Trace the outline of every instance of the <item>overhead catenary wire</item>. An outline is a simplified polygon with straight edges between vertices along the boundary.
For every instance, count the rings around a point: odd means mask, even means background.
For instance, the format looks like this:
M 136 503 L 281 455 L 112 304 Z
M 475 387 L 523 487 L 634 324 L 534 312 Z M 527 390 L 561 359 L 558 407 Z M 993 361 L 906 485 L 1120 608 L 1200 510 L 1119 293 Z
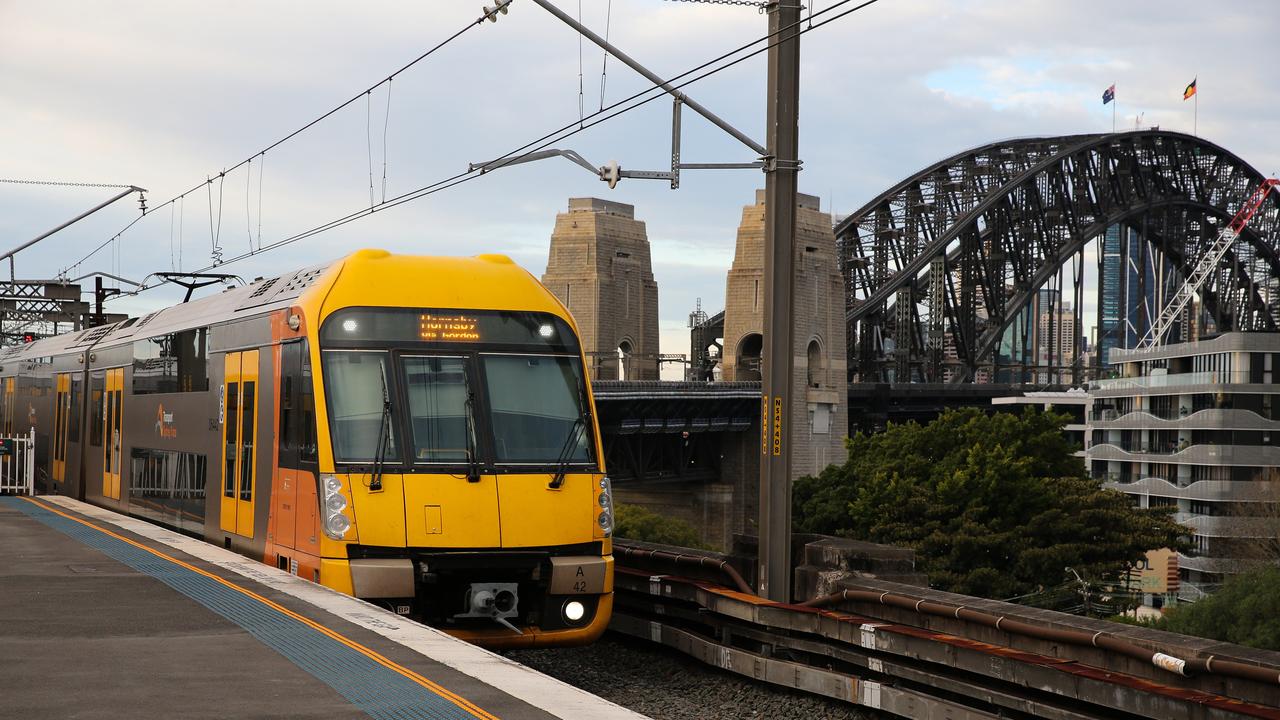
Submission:
M 599 110 L 604 111 L 607 75 L 607 61 L 609 54 L 607 50 L 602 49 L 602 55 L 603 55 L 599 96 L 600 104 Z M 608 0 L 606 12 L 605 37 L 607 43 L 609 40 L 611 25 L 611 14 L 612 0 Z M 581 42 L 581 34 L 579 38 Z
M 223 175 L 229 172 L 233 172 L 246 165 L 254 158 L 262 156 L 278 147 L 357 101 L 367 93 L 386 83 L 418 64 L 485 21 L 486 16 L 482 15 L 461 28 L 377 82 L 343 102 L 223 171 Z M 114 185 L 43 181 L 7 180 L 14 183 L 104 187 L 131 187 L 127 185 Z M 149 212 L 154 212 L 168 204 L 173 203 L 196 191 L 210 181 L 206 180 L 152 208 Z M 81 258 L 67 267 L 64 274 L 86 261 L 108 244 L 110 239 L 89 254 Z
M 386 197 L 388 157 L 388 135 L 389 121 L 391 106 L 391 96 L 393 84 L 391 80 L 388 80 L 386 90 L 386 106 L 384 114 L 384 124 L 382 137 L 383 149 L 382 160 L 383 158 L 381 185 L 381 198 L 385 203 Z
M 657 83 L 584 118 L 584 122 L 573 121 L 509 152 L 480 168 L 461 172 L 394 197 L 372 207 L 363 208 L 266 245 L 251 253 L 245 253 L 205 266 L 193 272 L 204 272 L 243 260 L 258 254 L 279 248 L 336 228 L 367 216 L 456 186 L 475 179 L 490 171 L 500 168 L 527 154 L 536 152 L 585 130 L 643 106 L 666 95 L 666 91 Z M 736 65 L 767 51 L 784 41 L 773 39 L 803 24 L 803 20 L 786 26 L 724 53 L 664 81 L 678 90 Z M 808 33 L 874 4 L 881 0 L 864 0 L 863 2 L 798 31 L 796 35 Z M 854 0 L 839 0 L 826 9 L 814 14 L 814 18 L 850 4 Z M 763 42 L 768 44 L 714 68 L 708 68 L 741 53 Z M 116 297 L 137 295 L 158 285 L 145 285 Z

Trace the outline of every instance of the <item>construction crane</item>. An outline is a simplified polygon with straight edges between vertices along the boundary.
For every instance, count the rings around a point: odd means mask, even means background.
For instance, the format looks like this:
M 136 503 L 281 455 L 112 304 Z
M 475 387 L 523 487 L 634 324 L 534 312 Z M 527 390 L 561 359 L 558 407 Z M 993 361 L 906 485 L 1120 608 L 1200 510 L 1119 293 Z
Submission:
M 1199 292 L 1234 242 L 1274 188 L 1280 185 L 1280 180 L 1273 178 L 1263 181 L 1241 208 L 1228 225 L 1224 227 L 1172 298 L 1164 307 L 1146 334 L 1138 344 L 1139 348 L 1156 347 L 1160 345 L 1175 321 L 1192 297 Z

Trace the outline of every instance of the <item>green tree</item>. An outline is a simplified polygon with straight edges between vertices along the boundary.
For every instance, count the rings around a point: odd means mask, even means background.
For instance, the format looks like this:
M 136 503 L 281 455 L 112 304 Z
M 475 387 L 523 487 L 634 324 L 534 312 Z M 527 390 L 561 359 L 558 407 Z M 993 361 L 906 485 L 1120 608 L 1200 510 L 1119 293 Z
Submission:
M 1161 629 L 1265 649 L 1280 650 L 1280 567 L 1264 567 L 1230 577 L 1218 591 L 1192 604 L 1181 604 L 1167 612 L 1156 625 Z
M 949 411 L 928 425 L 894 424 L 883 433 L 850 437 L 848 461 L 796 482 L 793 502 L 796 531 L 828 534 L 914 548 L 919 569 L 927 573 L 935 588 L 1002 599 L 1063 583 L 1063 568 L 1070 565 L 1092 579 L 1113 576 L 1154 548 L 1183 547 L 1185 530 L 1171 520 L 1171 508 L 1137 509 L 1122 492 L 1103 489 L 1099 481 L 1090 479 L 1061 431 L 1067 416 L 1028 409 L 1022 414 L 1000 413 L 989 416 L 976 409 Z
M 707 549 L 706 545 L 701 542 L 699 532 L 690 524 L 677 518 L 662 516 L 639 506 L 618 504 L 616 508 L 614 535 L 620 538 L 692 548 Z

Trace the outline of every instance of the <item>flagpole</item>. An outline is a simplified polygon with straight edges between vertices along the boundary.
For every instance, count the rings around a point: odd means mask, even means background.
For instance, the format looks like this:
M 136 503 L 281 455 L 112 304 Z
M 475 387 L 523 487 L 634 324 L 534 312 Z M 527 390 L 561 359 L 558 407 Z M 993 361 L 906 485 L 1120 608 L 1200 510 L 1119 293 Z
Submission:
M 1113 106 L 1113 124 L 1112 133 L 1114 134 L 1116 131 L 1116 106 L 1118 103 L 1113 94 L 1112 104 Z
M 1194 97 L 1193 126 L 1193 135 L 1198 136 L 1198 86 Z

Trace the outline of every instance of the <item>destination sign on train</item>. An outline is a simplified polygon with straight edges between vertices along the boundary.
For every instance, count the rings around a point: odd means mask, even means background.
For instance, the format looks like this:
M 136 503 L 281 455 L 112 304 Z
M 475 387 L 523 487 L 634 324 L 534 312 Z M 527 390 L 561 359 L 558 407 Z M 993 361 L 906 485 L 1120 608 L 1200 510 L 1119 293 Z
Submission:
M 438 315 L 427 313 L 419 316 L 419 339 L 426 341 L 463 342 L 472 342 L 481 340 L 481 336 L 478 319 L 464 315 Z

